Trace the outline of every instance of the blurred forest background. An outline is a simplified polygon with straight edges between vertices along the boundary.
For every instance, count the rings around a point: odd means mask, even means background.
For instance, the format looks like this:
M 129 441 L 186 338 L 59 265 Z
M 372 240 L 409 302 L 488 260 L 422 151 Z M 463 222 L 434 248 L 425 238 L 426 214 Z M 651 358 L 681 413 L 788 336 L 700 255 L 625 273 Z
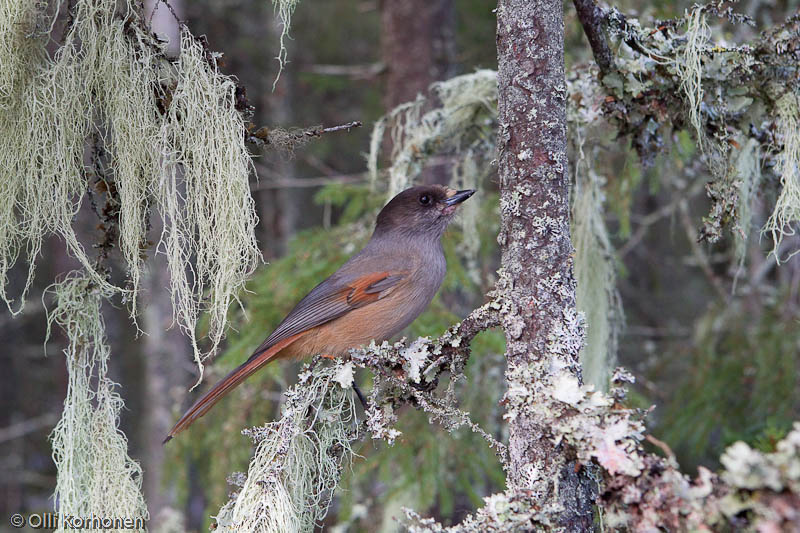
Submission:
M 372 126 L 386 111 L 427 92 L 429 84 L 481 68 L 496 69 L 494 2 L 487 0 L 308 0 L 299 4 L 293 18 L 287 63 L 275 85 L 281 24 L 266 0 L 171 0 L 171 4 L 196 35 L 206 35 L 210 49 L 224 53 L 224 71 L 239 78 L 256 110 L 252 121 L 259 126 L 292 128 L 363 121 L 364 127 L 322 136 L 288 152 L 268 149 L 258 154 L 252 188 L 260 220 L 257 234 L 266 261 L 249 284 L 242 311 L 234 308 L 224 350 L 206 370 L 205 380 L 212 382 L 243 360 L 303 295 L 338 266 L 368 238 L 373 215 L 387 198 L 371 188 L 365 168 Z M 767 451 L 800 417 L 800 256 L 777 266 L 769 242 L 758 235 L 776 200 L 768 194 L 757 196 L 752 209 L 753 228 L 742 263 L 735 254 L 736 240 L 730 233 L 714 245 L 696 244 L 697 231 L 710 207 L 703 187 L 710 179 L 689 129 L 663 132 L 663 152 L 643 164 L 627 137 L 590 139 L 594 170 L 605 177 L 606 217 L 616 258 L 617 283 L 626 319 L 619 340 L 618 361 L 636 376 L 634 403 L 655 408 L 649 418 L 649 432 L 673 448 L 684 472 L 693 473 L 699 464 L 715 468 L 721 451 L 737 439 Z M 126 402 L 120 426 L 129 439 L 129 454 L 143 466 L 145 492 L 154 531 L 204 531 L 233 488 L 223 482 L 230 473 L 245 470 L 253 447 L 239 430 L 275 418 L 283 389 L 294 382 L 298 365 L 272 365 L 239 388 L 187 433 L 165 447 L 160 444 L 170 425 L 198 392 L 187 392 L 198 376 L 187 340 L 173 327 L 164 261 L 157 257 L 149 263 L 141 336 L 137 336 L 124 307 L 104 308 L 112 354 L 110 372 Z M 445 522 L 457 521 L 503 484 L 504 476 L 492 451 L 467 429 L 450 434 L 429 424 L 423 414 L 409 409 L 400 421 L 403 437 L 395 446 L 364 441 L 325 522 L 334 531 L 393 531 L 403 504 Z M 77 266 L 59 239 L 50 238 L 28 304 L 22 316 L 0 315 L 1 359 L 0 400 L 0 514 L 48 511 L 56 473 L 48 437 L 62 409 L 67 377 L 60 353 L 65 340 L 56 332 L 43 352 L 46 318 L 40 295 L 53 278 Z M 481 203 L 474 235 L 465 238 L 458 224 L 446 236 L 449 271 L 444 287 L 429 310 L 408 329 L 407 336 L 437 335 L 480 303 L 493 284 L 499 256 L 495 239 L 499 223 L 495 175 L 481 176 Z M 502 438 L 503 334 L 487 331 L 476 339 L 466 382 L 458 384 L 461 404 L 483 428 Z M 742 43 L 798 10 L 798 1 L 743 0 L 734 9 L 755 18 L 756 26 L 715 24 L 715 37 Z M 570 1 L 565 4 L 567 71 L 591 60 L 591 52 Z M 621 0 L 616 7 L 647 22 L 681 15 L 691 2 Z M 429 182 L 449 181 L 453 166 L 445 155 L 432 160 L 422 177 Z M 158 33 L 177 36 L 173 16 L 162 7 L 152 19 Z M 87 206 L 76 223 L 89 243 L 96 239 L 96 219 Z M 785 238 L 785 250 L 800 248 L 800 236 Z M 17 266 L 11 282 L 24 283 L 24 267 Z

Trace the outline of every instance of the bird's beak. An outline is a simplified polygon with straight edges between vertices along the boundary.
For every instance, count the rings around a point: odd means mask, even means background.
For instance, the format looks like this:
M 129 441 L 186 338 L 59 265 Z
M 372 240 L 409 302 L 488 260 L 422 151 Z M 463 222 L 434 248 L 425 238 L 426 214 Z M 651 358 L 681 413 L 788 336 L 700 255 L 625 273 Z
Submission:
M 464 190 L 458 191 L 451 195 L 444 200 L 444 204 L 447 206 L 453 206 L 463 202 L 472 196 L 476 191 L 471 189 L 469 190 Z

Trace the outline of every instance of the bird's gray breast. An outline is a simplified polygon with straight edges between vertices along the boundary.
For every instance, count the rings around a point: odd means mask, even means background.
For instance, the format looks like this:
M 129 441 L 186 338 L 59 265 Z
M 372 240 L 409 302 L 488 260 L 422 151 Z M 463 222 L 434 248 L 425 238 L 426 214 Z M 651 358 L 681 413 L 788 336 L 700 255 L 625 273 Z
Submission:
M 400 254 L 397 261 L 401 264 L 406 263 L 400 268 L 407 268 L 409 272 L 408 281 L 387 297 L 395 300 L 398 313 L 392 329 L 386 336 L 388 338 L 398 333 L 416 319 L 428 306 L 438 291 L 444 279 L 446 272 L 446 261 L 440 243 L 436 242 L 434 246 L 420 247 L 413 251 L 409 250 L 404 254 Z

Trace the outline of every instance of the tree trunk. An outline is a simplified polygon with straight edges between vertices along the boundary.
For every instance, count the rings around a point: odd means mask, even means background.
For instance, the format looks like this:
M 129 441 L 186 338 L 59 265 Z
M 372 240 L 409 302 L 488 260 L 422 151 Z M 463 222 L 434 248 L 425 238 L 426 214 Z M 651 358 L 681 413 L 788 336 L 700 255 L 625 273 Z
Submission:
M 418 93 L 424 93 L 429 85 L 435 81 L 449 78 L 452 74 L 454 15 L 453 0 L 384 0 L 381 5 L 383 48 L 383 56 L 387 69 L 387 79 L 385 95 L 385 106 L 387 110 L 391 109 L 402 103 L 415 99 Z
M 294 233 L 299 229 L 304 191 L 294 188 L 260 189 L 255 195 L 260 222 L 257 228 L 257 235 L 264 258 L 268 261 L 281 256 L 285 253 L 288 242 Z M 290 68 L 283 71 L 273 91 L 274 69 L 266 70 L 255 85 L 258 97 L 258 110 L 260 123 L 288 127 L 294 122 L 293 98 L 295 77 L 295 70 Z M 259 172 L 259 179 L 267 182 L 282 179 L 291 179 L 296 177 L 296 167 L 294 159 L 285 154 L 270 150 L 264 150 L 262 168 Z M 282 27 L 273 10 L 267 10 L 267 16 L 264 23 L 270 43 L 278 43 Z M 294 54 L 291 41 L 287 45 L 290 57 Z
M 502 274 L 499 286 L 504 291 L 510 307 L 503 317 L 508 357 L 506 406 L 508 410 L 510 467 L 507 481 L 510 488 L 531 498 L 533 505 L 544 507 L 563 506 L 560 525 L 568 531 L 592 530 L 593 485 L 583 471 L 578 471 L 551 438 L 547 421 L 559 377 L 580 377 L 579 353 L 583 340 L 583 326 L 577 312 L 569 224 L 569 188 L 566 129 L 563 8 L 559 0 L 499 0 L 497 18 L 499 135 L 498 140 L 502 228 L 499 238 L 502 249 Z
M 455 74 L 454 61 L 454 47 L 455 13 L 453 0 L 384 0 L 381 5 L 383 60 L 387 71 L 384 101 L 387 112 L 403 103 L 415 100 L 418 94 L 425 94 L 432 83 L 450 78 Z M 452 172 L 451 162 L 445 158 L 429 164 L 419 178 L 419 183 L 431 184 L 436 183 L 445 184 L 449 182 Z M 391 152 L 391 137 L 386 135 L 386 151 Z

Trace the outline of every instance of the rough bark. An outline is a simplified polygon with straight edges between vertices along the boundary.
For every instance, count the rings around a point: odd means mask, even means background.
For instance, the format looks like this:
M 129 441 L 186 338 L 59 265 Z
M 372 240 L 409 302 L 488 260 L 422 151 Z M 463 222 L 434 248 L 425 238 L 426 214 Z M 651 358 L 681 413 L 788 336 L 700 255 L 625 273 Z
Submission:
M 501 0 L 498 5 L 497 19 L 499 132 L 498 139 L 502 229 L 498 238 L 502 248 L 502 274 L 499 287 L 505 294 L 508 303 L 502 321 L 507 340 L 508 380 L 509 389 L 505 398 L 509 423 L 509 487 L 518 492 L 528 494 L 535 505 L 551 509 L 559 504 L 564 508 L 560 523 L 567 531 L 584 531 L 591 528 L 592 512 L 586 501 L 592 501 L 593 487 L 583 472 L 575 474 L 563 452 L 551 439 L 548 417 L 558 377 L 564 373 L 580 376 L 578 357 L 583 338 L 583 325 L 577 313 L 569 225 L 569 189 L 566 130 L 563 7 L 558 0 Z

